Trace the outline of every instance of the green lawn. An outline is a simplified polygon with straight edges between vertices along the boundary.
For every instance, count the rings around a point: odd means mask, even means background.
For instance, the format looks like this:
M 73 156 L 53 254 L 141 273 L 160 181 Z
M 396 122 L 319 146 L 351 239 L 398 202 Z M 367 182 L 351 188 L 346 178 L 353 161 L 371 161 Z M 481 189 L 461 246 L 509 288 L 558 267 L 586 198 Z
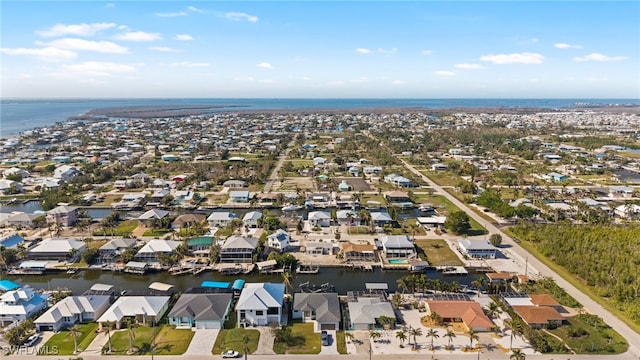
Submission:
M 151 354 L 151 343 L 156 345 L 155 355 L 181 355 L 186 351 L 194 334 L 192 330 L 188 329 L 176 329 L 172 326 L 168 325 L 164 325 L 160 327 L 152 327 L 140 326 L 133 328 L 134 335 L 133 346 L 137 351 L 135 355 Z M 130 343 L 129 329 L 113 332 L 111 336 L 112 350 L 112 354 L 117 355 L 128 355 Z M 108 344 L 105 344 L 104 350 L 108 350 Z
M 225 329 L 220 331 L 212 350 L 212 354 L 218 355 L 227 350 L 235 350 L 244 355 L 244 349 L 243 338 L 246 334 L 249 340 L 247 345 L 250 353 L 256 352 L 260 336 L 260 331 L 253 329 L 235 328 L 233 329 Z
M 414 242 L 422 251 L 431 265 L 436 266 L 442 265 L 457 266 L 463 266 L 464 264 L 459 258 L 451 249 L 446 241 L 441 239 L 430 240 L 418 239 Z
M 338 353 L 343 355 L 347 354 L 346 339 L 344 331 L 337 331 L 336 334 L 336 340 L 335 338 Z
M 63 330 L 53 335 L 43 347 L 50 349 L 57 345 L 58 351 L 58 355 L 74 355 L 74 338 L 68 330 Z M 90 323 L 86 324 L 81 324 L 77 325 L 83 333 L 77 336 L 78 348 L 80 352 L 88 347 L 97 335 L 98 323 Z
M 628 347 L 627 343 L 620 335 L 605 324 L 597 316 L 586 315 L 579 315 L 566 319 L 570 323 L 549 331 L 564 339 L 567 345 L 578 354 L 619 354 L 625 352 Z M 578 333 L 578 329 L 584 330 L 584 333 Z M 569 335 L 571 330 L 574 331 L 573 336 Z
M 304 338 L 305 340 L 303 344 L 296 346 L 288 346 L 284 343 L 274 343 L 273 350 L 278 354 L 319 354 L 321 350 L 321 334 L 314 332 L 313 323 L 293 323 L 291 326 L 293 337 L 300 336 Z
M 433 172 L 435 171 L 425 171 L 421 170 L 420 172 L 429 178 L 437 184 L 441 186 L 457 186 L 463 179 L 459 176 L 447 171 Z

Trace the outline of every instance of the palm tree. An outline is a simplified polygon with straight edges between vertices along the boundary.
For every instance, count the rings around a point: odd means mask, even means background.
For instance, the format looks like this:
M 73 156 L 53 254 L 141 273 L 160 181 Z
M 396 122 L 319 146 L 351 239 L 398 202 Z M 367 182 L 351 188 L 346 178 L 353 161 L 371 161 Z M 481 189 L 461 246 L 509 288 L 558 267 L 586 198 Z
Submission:
M 369 333 L 369 337 L 375 342 L 381 337 L 381 333 L 377 331 L 371 330 Z
M 431 338 L 431 350 L 434 350 L 434 339 L 440 337 L 437 330 L 430 328 L 426 335 L 427 338 Z
M 404 330 L 401 330 L 396 332 L 396 338 L 398 338 L 401 342 L 401 347 L 402 347 L 404 342 L 407 338 L 406 334 Z
M 283 283 L 285 286 L 285 294 L 289 293 L 287 291 L 287 290 L 292 287 L 292 275 L 290 271 L 286 271 L 286 268 L 285 270 L 282 274 L 282 279 Z
M 82 335 L 82 331 L 80 327 L 76 325 L 75 325 L 69 329 L 69 336 L 72 336 L 74 341 L 74 354 L 76 354 L 80 351 L 78 351 L 77 337 L 80 335 Z
M 345 337 L 346 338 L 351 341 L 352 339 L 353 341 L 354 335 L 355 334 L 348 332 L 346 332 L 344 333 Z
M 510 360 L 525 360 L 526 358 L 526 354 L 521 351 L 523 350 L 519 349 L 513 349 L 510 358 Z
M 133 340 L 134 340 L 136 336 L 135 333 L 134 328 L 132 324 L 129 324 L 128 330 L 129 344 L 129 348 L 128 352 L 129 354 L 133 354 L 134 352 Z
M 448 338 L 448 346 L 449 350 L 451 350 L 453 349 L 451 344 L 452 340 L 452 339 L 456 337 L 456 335 L 454 331 L 450 329 L 447 329 L 447 331 L 444 336 Z
M 479 337 L 477 333 L 478 332 L 473 329 L 470 329 L 468 335 L 469 333 L 470 343 L 470 348 L 474 347 L 473 346 L 473 341 L 476 340 L 476 341 L 479 340 Z
M 416 349 L 417 347 L 417 338 L 418 336 L 422 336 L 422 329 L 420 328 L 410 328 L 409 331 L 409 335 L 412 336 L 413 336 L 413 349 Z
M 112 351 L 112 346 L 110 334 L 111 331 L 113 326 L 113 323 L 109 321 L 108 321 L 104 323 L 103 324 L 101 331 L 102 332 L 106 333 L 108 337 L 108 353 L 111 353 Z
M 489 315 L 491 318 L 495 318 L 501 314 L 502 312 L 501 308 L 499 306 L 496 302 L 492 302 L 489 304 L 488 311 Z
M 513 320 L 507 319 L 505 319 L 503 323 L 505 326 L 505 331 L 507 330 L 511 330 L 510 333 L 510 349 L 513 349 L 513 345 L 514 329 L 514 324 Z
M 244 356 L 245 360 L 247 360 L 249 349 L 248 342 L 249 344 L 249 337 L 246 335 L 244 335 L 242 339 L 243 345 Z

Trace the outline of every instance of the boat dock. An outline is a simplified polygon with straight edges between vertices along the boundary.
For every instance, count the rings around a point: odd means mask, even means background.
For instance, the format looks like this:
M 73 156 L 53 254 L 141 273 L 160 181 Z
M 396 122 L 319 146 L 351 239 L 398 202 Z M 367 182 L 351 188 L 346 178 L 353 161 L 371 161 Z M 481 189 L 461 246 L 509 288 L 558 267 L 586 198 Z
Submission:
M 296 269 L 296 273 L 299 274 L 317 274 L 319 271 L 319 265 L 309 264 L 300 264 Z
M 347 266 L 354 270 L 359 269 L 359 270 L 368 271 L 373 271 L 373 265 L 369 263 L 356 262 L 352 263 L 351 263 Z
M 444 275 L 468 275 L 468 272 L 466 268 L 462 266 L 435 266 L 436 270 Z

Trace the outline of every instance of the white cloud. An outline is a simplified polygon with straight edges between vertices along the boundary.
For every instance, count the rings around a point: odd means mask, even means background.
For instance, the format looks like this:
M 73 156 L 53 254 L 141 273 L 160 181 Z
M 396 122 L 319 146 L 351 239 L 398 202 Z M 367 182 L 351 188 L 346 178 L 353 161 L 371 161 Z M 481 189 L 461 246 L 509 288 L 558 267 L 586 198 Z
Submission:
M 372 52 L 370 49 L 364 48 L 356 48 L 355 51 L 361 54 L 368 54 Z
M 54 40 L 48 43 L 37 43 L 39 44 L 66 50 L 86 51 L 90 51 L 102 53 L 127 54 L 129 52 L 128 48 L 109 41 L 93 41 L 76 38 L 63 38 Z
M 390 55 L 391 54 L 395 54 L 397 51 L 396 47 L 388 50 L 382 48 L 378 48 L 378 53 Z
M 544 58 L 541 54 L 535 53 L 524 52 L 524 53 L 501 54 L 493 55 L 485 55 L 480 58 L 481 61 L 491 62 L 495 64 L 541 64 Z
M 163 52 L 174 52 L 172 53 L 182 52 L 182 50 L 180 49 L 176 49 L 164 46 L 153 46 L 148 48 L 151 50 Z
M 466 63 L 463 63 L 459 64 L 455 64 L 454 67 L 460 69 L 465 69 L 469 70 L 478 69 L 484 69 L 484 66 L 480 65 L 481 64 Z
M 23 73 L 19 75 L 21 79 L 29 79 L 33 78 L 33 74 Z
M 539 41 L 539 39 L 537 38 L 531 38 L 530 42 L 531 41 L 533 43 L 538 43 Z
M 580 45 L 574 45 L 566 43 L 555 43 L 554 46 L 555 48 L 564 49 L 571 49 L 569 48 L 579 49 L 583 47 Z
M 309 81 L 313 79 L 310 77 L 304 76 L 306 77 L 302 77 L 302 80 L 307 81 Z
M 156 13 L 155 15 L 159 17 L 173 17 L 186 16 L 187 14 L 187 13 L 183 11 L 178 11 L 180 12 L 164 13 Z
M 608 78 L 604 77 L 588 77 L 586 80 L 590 82 L 604 82 L 609 80 Z
M 402 80 L 393 80 L 391 83 L 394 85 L 403 85 L 407 83 L 406 81 Z
M 270 63 L 266 62 L 262 62 L 257 65 L 257 66 L 261 68 L 268 69 L 273 69 L 273 67 Z
M 528 82 L 533 83 L 538 83 L 541 81 L 537 78 L 532 78 L 528 80 L 530 81 Z
M 194 6 L 188 6 L 187 8 L 189 11 L 201 13 L 206 13 L 206 11 L 198 8 Z
M 240 12 L 228 12 L 223 16 L 226 18 L 230 20 L 237 21 L 241 21 L 243 20 L 254 23 L 258 22 L 259 18 L 255 16 Z
M 176 40 L 183 41 L 190 41 L 195 39 L 190 35 L 186 34 L 185 34 L 177 34 L 175 37 Z
M 113 3 L 108 3 L 104 6 L 107 8 L 115 8 L 116 5 Z
M 35 56 L 43 60 L 50 61 L 59 61 L 72 59 L 76 57 L 77 53 L 67 50 L 60 49 L 52 47 L 46 47 L 44 48 L 0 48 L 0 53 L 11 55 L 24 55 Z
M 98 76 L 102 77 L 106 76 L 110 76 L 114 73 L 128 73 L 133 72 L 137 69 L 130 65 L 108 62 L 87 61 L 87 62 L 73 64 L 63 65 L 66 75 Z
M 242 77 L 234 78 L 235 81 L 247 82 L 251 82 L 255 80 L 254 78 L 250 76 L 245 76 L 247 77 Z
M 276 83 L 276 81 L 272 79 L 263 79 L 258 81 L 261 83 L 270 84 Z
M 433 73 L 439 76 L 455 76 L 456 74 L 456 73 L 452 71 L 441 70 L 437 71 L 436 71 Z
M 626 56 L 610 56 L 598 53 L 592 53 L 583 57 L 574 57 L 573 61 L 595 61 L 599 62 L 618 61 L 625 60 L 629 58 Z
M 91 36 L 96 34 L 97 32 L 115 27 L 117 25 L 114 23 L 93 23 L 91 24 L 83 23 L 81 24 L 73 24 L 69 25 L 61 24 L 57 24 L 52 27 L 48 29 L 36 32 L 40 35 L 44 37 L 52 37 L 68 35 L 87 36 Z
M 434 52 L 431 50 L 422 50 L 421 53 L 423 55 L 430 55 Z
M 200 63 L 184 61 L 182 62 L 177 62 L 171 63 L 171 66 L 176 67 L 187 67 L 191 68 L 202 67 L 208 67 L 212 65 L 208 63 Z
M 135 31 L 131 32 L 128 32 L 116 35 L 114 38 L 117 40 L 128 41 L 135 41 L 140 42 L 153 41 L 162 39 L 161 34 L 157 33 L 152 33 L 141 31 Z
M 310 59 L 302 56 L 295 56 L 293 60 L 293 61 L 298 62 L 305 62 L 309 60 Z
M 349 80 L 350 83 L 364 83 L 369 81 L 369 78 L 365 77 L 360 77 L 358 78 Z

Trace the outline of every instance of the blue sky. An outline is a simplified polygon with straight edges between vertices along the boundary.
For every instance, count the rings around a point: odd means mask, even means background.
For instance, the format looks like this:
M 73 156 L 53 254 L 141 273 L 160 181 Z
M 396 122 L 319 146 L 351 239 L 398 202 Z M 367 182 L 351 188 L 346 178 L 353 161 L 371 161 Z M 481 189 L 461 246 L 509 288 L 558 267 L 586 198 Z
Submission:
M 170 1 L 70 1 L 4 1 L 0 3 L 1 97 L 142 97 L 393 98 L 640 98 L 640 1 L 583 1 L 505 1 L 412 1 L 319 1 L 270 2 Z

